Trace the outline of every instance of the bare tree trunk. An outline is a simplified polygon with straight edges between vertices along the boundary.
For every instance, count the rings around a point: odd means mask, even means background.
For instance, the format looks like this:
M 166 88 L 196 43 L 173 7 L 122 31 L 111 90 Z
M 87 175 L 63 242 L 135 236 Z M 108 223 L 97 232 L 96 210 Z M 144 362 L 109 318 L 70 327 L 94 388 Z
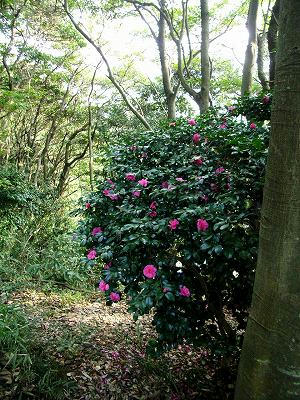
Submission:
M 201 107 L 200 105 L 201 112 L 206 112 L 210 105 L 209 97 L 210 83 L 210 71 L 209 48 L 209 17 L 208 0 L 200 0 L 201 16 L 201 89 L 200 93 L 201 103 Z
M 246 49 L 245 58 L 243 69 L 242 82 L 241 90 L 241 94 L 244 95 L 251 92 L 252 87 L 253 75 L 255 63 L 257 42 L 257 22 L 258 4 L 258 0 L 250 0 L 248 15 L 247 20 L 247 26 L 249 33 L 248 44 Z
M 264 91 L 268 91 L 269 89 L 269 84 L 264 69 L 264 61 L 266 50 L 265 52 L 266 37 L 266 33 L 262 33 L 258 35 L 257 40 L 257 65 L 258 77 Z
M 267 35 L 268 43 L 269 56 L 270 60 L 269 71 L 269 82 L 270 88 L 273 88 L 274 86 L 275 73 L 276 59 L 277 39 L 278 23 L 280 7 L 280 0 L 276 0 L 275 4 L 273 8 L 268 31 Z
M 300 398 L 300 287 L 300 170 L 300 0 L 285 0 L 281 2 L 277 59 L 273 105 L 271 120 L 271 137 L 265 183 L 261 222 L 258 262 L 251 308 L 240 363 L 235 396 L 235 400 L 295 400 Z

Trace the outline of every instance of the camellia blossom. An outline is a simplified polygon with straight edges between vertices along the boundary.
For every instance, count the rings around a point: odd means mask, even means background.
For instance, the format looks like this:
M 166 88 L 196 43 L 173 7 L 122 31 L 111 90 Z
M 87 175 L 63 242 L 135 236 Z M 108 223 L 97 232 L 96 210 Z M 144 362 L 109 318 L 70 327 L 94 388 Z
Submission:
M 221 129 L 226 129 L 227 127 L 227 125 L 225 121 L 224 123 L 223 123 L 218 127 Z
M 101 227 L 95 227 L 94 229 L 93 227 L 92 234 L 94 236 L 97 234 L 102 232 L 103 231 Z
M 91 208 L 91 204 L 89 202 L 85 203 L 86 210 L 87 209 Z
M 189 125 L 194 126 L 196 125 L 196 121 L 193 119 L 188 119 L 188 121 L 187 121 Z
M 139 191 L 133 191 L 132 194 L 134 197 L 140 197 L 141 192 Z
M 135 174 L 131 173 L 127 173 L 125 177 L 126 180 L 131 181 L 135 181 L 136 177 Z
M 157 215 L 157 212 L 154 210 L 150 212 L 149 215 L 149 216 L 154 217 L 158 216 Z
M 205 231 L 207 230 L 209 226 L 208 222 L 204 219 L 198 219 L 197 222 L 197 230 L 200 231 Z
M 270 97 L 266 95 L 265 95 L 262 100 L 264 104 L 268 104 L 270 101 Z
M 131 152 L 132 151 L 136 151 L 137 147 L 133 145 L 133 146 L 130 147 Z
M 108 289 L 109 291 L 109 283 L 108 285 L 105 281 L 101 280 L 99 284 L 99 290 L 103 292 L 107 291 Z
M 194 165 L 195 163 L 198 167 L 199 166 L 203 164 L 203 160 L 200 158 L 196 158 L 198 159 L 194 159 L 193 163 L 194 161 Z
M 148 183 L 148 180 L 144 178 L 138 181 L 138 182 L 141 186 L 146 187 L 147 187 Z
M 102 193 L 106 196 L 109 196 L 111 191 L 108 189 L 104 189 Z
M 190 290 L 185 286 L 181 286 L 180 289 L 180 295 L 184 297 L 190 297 Z
M 112 261 L 111 261 L 107 263 L 103 266 L 103 269 L 107 269 L 106 270 L 110 268 L 112 264 Z
M 157 203 L 158 202 L 154 201 L 150 204 L 149 208 L 153 210 L 155 210 L 157 207 Z
M 256 127 L 257 127 L 255 123 L 252 122 L 249 127 L 251 128 L 249 129 L 256 129 Z
M 96 250 L 93 249 L 89 251 L 87 255 L 87 258 L 90 260 L 92 260 L 96 258 L 97 254 Z
M 143 270 L 143 272 L 144 276 L 150 279 L 154 279 L 156 275 L 157 269 L 155 266 L 150 264 L 151 265 L 146 265 Z
M 208 196 L 206 195 L 202 195 L 201 198 L 203 201 L 207 202 L 208 200 Z
M 216 169 L 215 172 L 217 174 L 219 174 L 225 171 L 224 167 L 220 167 Z
M 182 177 L 178 177 L 174 179 L 176 179 L 176 181 L 180 182 L 184 182 L 185 181 Z
M 119 293 L 113 292 L 111 292 L 109 298 L 110 296 L 110 298 L 113 302 L 117 302 L 120 301 L 120 297 Z
M 200 134 L 199 133 L 195 133 L 193 136 L 193 141 L 196 145 L 197 142 L 198 144 L 201 138 Z
M 169 228 L 172 230 L 178 229 L 177 228 L 180 223 L 177 219 L 172 219 L 174 220 L 170 220 L 169 223 Z
M 161 183 L 161 187 L 167 189 L 169 188 L 169 183 L 166 181 L 165 181 Z
M 118 200 L 119 196 L 115 194 L 109 194 L 108 196 L 111 200 L 115 201 Z

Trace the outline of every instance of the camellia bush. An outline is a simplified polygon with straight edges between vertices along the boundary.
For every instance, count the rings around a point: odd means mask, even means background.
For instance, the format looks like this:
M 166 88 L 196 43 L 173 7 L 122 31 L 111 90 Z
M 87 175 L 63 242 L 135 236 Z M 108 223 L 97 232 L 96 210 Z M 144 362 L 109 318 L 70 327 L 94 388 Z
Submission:
M 259 216 L 268 140 L 268 129 L 251 122 L 244 122 L 229 113 L 221 117 L 214 112 L 195 119 L 178 119 L 153 132 L 144 132 L 130 142 L 113 147 L 107 157 L 106 176 L 84 202 L 80 211 L 82 218 L 78 231 L 84 249 L 86 265 L 99 270 L 99 289 L 109 304 L 125 298 L 134 319 L 151 312 L 158 336 L 149 344 L 152 350 L 169 349 L 183 342 L 209 346 L 212 350 L 229 349 L 237 345 L 238 332 L 244 329 L 251 296 L 258 242 Z

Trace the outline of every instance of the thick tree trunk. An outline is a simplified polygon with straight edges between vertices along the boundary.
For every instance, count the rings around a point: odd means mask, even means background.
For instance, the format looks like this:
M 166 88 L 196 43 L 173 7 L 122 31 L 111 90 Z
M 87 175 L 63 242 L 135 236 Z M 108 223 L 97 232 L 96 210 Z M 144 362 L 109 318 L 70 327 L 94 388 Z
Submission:
M 276 61 L 277 39 L 278 24 L 280 4 L 280 0 L 276 0 L 275 4 L 273 8 L 268 31 L 267 35 L 268 43 L 269 56 L 270 60 L 269 69 L 269 82 L 270 88 L 274 88 L 275 71 Z
M 200 97 L 201 99 L 200 112 L 206 112 L 209 107 L 210 103 L 209 99 L 210 81 L 210 71 L 209 48 L 209 17 L 208 0 L 201 0 L 200 4 L 201 12 L 201 86 Z
M 241 94 L 244 95 L 251 92 L 252 87 L 253 75 L 255 63 L 257 42 L 257 22 L 258 4 L 258 0 L 250 0 L 248 15 L 247 22 L 247 26 L 249 33 L 248 44 L 246 49 L 245 58 L 243 69 L 242 82 L 241 90 Z
M 271 121 L 271 138 L 267 168 L 261 223 L 258 262 L 251 308 L 241 358 L 235 396 L 235 400 L 293 400 L 300 399 L 300 241 L 300 0 L 286 0 L 281 2 L 275 88 Z

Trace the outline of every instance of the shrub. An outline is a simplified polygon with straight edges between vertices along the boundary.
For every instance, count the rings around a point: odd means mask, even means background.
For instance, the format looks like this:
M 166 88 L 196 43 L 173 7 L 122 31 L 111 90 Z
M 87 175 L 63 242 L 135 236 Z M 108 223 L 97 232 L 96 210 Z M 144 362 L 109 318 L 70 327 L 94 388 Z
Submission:
M 250 303 L 258 240 L 259 214 L 262 198 L 262 189 L 268 137 L 268 129 L 261 127 L 250 128 L 249 123 L 238 122 L 231 116 L 219 117 L 213 112 L 208 115 L 194 120 L 179 119 L 153 132 L 145 132 L 131 142 L 114 147 L 107 156 L 110 161 L 106 170 L 106 176 L 98 185 L 96 191 L 90 194 L 79 211 L 83 217 L 78 230 L 85 252 L 87 265 L 101 268 L 99 289 L 105 294 L 108 305 L 125 296 L 135 319 L 153 309 L 153 323 L 158 333 L 157 340 L 152 343 L 152 350 L 168 349 L 184 341 L 220 349 L 236 344 L 236 332 L 244 328 L 247 310 Z
M 257 95 L 246 95 L 238 98 L 236 105 L 230 108 L 233 115 L 242 115 L 246 117 L 250 121 L 261 123 L 262 122 L 270 120 L 272 99 L 272 94 L 267 94 L 261 93 Z

